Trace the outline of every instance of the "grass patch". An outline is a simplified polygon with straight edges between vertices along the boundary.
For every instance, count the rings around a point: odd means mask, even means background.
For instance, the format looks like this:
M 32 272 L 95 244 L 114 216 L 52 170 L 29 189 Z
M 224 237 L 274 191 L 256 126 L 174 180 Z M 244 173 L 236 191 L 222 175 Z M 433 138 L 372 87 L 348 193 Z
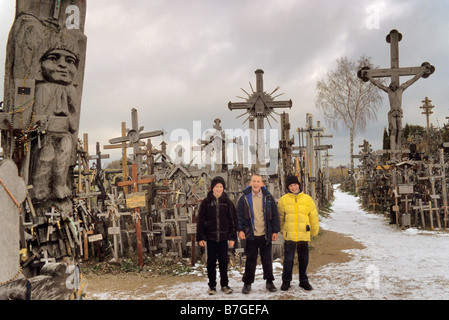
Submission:
M 87 275 L 124 274 L 129 273 L 155 276 L 178 275 L 187 274 L 193 271 L 193 269 L 189 262 L 175 257 L 164 256 L 161 254 L 154 257 L 146 257 L 144 260 L 144 264 L 141 268 L 138 263 L 137 258 L 127 258 L 119 259 L 119 261 L 109 262 L 106 261 L 100 262 L 93 260 L 94 259 L 81 263 L 81 269 L 83 274 Z

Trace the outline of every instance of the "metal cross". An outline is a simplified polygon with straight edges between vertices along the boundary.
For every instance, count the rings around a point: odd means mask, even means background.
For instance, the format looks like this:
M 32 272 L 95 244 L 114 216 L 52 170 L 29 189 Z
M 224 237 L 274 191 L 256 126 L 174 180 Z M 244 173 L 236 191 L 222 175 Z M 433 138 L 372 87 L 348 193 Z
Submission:
M 271 113 L 279 114 L 274 111 L 275 108 L 292 108 L 292 100 L 284 101 L 274 101 L 275 98 L 282 94 L 273 97 L 272 94 L 276 92 L 279 88 L 279 86 L 269 94 L 264 92 L 263 83 L 263 77 L 264 71 L 260 69 L 255 70 L 256 78 L 256 91 L 254 91 L 250 83 L 252 94 L 250 94 L 243 89 L 242 90 L 247 94 L 248 98 L 238 97 L 246 100 L 246 102 L 229 102 L 228 107 L 231 111 L 236 110 L 246 110 L 246 112 L 238 117 L 249 114 L 248 118 L 244 122 L 248 120 L 257 119 L 257 128 L 256 135 L 257 133 L 256 150 L 256 159 L 260 159 L 259 156 L 262 156 L 264 152 L 264 138 L 262 133 L 264 128 L 264 120 L 266 118 L 271 128 L 271 125 L 267 117 L 270 116 L 277 122 L 277 120 L 273 117 Z M 251 127 L 251 120 L 250 123 L 250 129 L 256 129 Z

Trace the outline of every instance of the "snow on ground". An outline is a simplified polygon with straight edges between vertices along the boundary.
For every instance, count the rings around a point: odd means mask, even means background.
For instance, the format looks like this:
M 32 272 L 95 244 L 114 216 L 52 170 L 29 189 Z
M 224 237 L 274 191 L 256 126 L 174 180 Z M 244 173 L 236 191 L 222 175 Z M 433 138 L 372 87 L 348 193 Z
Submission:
M 131 292 L 115 293 L 96 293 L 92 296 L 97 299 L 196 299 L 221 300 L 225 299 L 252 300 L 283 299 L 350 300 L 415 299 L 449 299 L 449 233 L 441 231 L 426 231 L 415 229 L 400 230 L 394 225 L 390 225 L 383 215 L 367 213 L 359 208 L 356 197 L 336 190 L 332 211 L 328 218 L 322 218 L 320 224 L 322 228 L 345 234 L 362 243 L 367 248 L 345 251 L 353 255 L 351 262 L 327 265 L 313 273 L 309 273 L 309 279 L 315 290 L 308 292 L 298 287 L 298 280 L 294 278 L 291 288 L 286 292 L 280 290 L 282 269 L 282 262 L 278 260 L 274 261 L 273 266 L 278 291 L 274 294 L 266 291 L 260 264 L 258 265 L 255 282 L 249 295 L 242 294 L 242 270 L 232 269 L 229 274 L 230 285 L 234 290 L 234 294 L 226 295 L 218 290 L 216 296 L 207 296 L 207 277 L 201 277 L 198 282 L 185 283 L 162 288 L 151 294 L 135 295 Z
M 440 231 L 427 231 L 415 229 L 400 230 L 394 225 L 389 225 L 387 220 L 381 215 L 367 213 L 360 209 L 355 197 L 336 190 L 335 199 L 330 217 L 322 222 L 322 226 L 329 230 L 346 234 L 365 245 L 367 249 L 359 250 L 347 250 L 355 256 L 350 262 L 333 266 L 326 266 L 313 275 L 313 281 L 317 289 L 309 297 L 313 299 L 449 299 L 449 233 Z

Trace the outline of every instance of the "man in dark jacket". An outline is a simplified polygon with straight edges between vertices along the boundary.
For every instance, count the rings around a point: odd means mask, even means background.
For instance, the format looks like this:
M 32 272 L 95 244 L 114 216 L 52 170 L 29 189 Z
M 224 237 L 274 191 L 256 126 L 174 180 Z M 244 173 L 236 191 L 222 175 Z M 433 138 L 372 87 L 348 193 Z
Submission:
M 209 281 L 209 289 L 208 294 L 213 295 L 216 291 L 216 264 L 217 258 L 219 263 L 220 279 L 220 284 L 224 293 L 228 294 L 232 293 L 232 289 L 228 285 L 228 277 L 227 273 L 228 259 L 228 240 L 229 242 L 229 247 L 233 247 L 236 240 L 237 226 L 237 220 L 235 206 L 224 191 L 225 187 L 225 182 L 223 178 L 219 176 L 211 180 L 211 188 L 206 197 L 202 202 L 200 206 L 197 222 L 197 240 L 200 246 L 205 247 L 207 242 L 207 269 Z
M 260 250 L 260 253 L 266 287 L 271 292 L 278 291 L 273 283 L 274 278 L 272 264 L 272 241 L 277 241 L 277 233 L 280 232 L 280 222 L 277 207 L 275 200 L 268 190 L 263 186 L 262 177 L 255 174 L 251 176 L 250 186 L 245 189 L 238 203 L 238 224 L 239 238 L 246 241 L 246 257 L 245 272 L 242 279 L 244 283 L 242 293 L 247 294 L 251 291 L 251 284 L 254 282 L 258 251 Z

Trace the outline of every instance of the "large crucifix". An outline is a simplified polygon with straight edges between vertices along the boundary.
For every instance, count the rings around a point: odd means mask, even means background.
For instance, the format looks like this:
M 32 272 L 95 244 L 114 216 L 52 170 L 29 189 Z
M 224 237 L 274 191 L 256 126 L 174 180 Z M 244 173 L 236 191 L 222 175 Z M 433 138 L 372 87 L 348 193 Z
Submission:
M 263 77 L 264 71 L 260 69 L 255 70 L 256 78 L 256 91 L 254 91 L 250 82 L 252 93 L 251 95 L 243 89 L 242 90 L 247 94 L 248 98 L 238 97 L 246 100 L 246 102 L 229 102 L 227 107 L 231 110 L 246 110 L 246 112 L 238 117 L 249 114 L 248 118 L 243 122 L 245 122 L 249 119 L 257 119 L 256 161 L 259 162 L 264 154 L 264 138 L 263 134 L 264 124 L 264 119 L 266 118 L 271 128 L 268 118 L 270 115 L 277 123 L 277 121 L 272 115 L 273 112 L 279 115 L 272 109 L 279 108 L 292 108 L 292 100 L 284 101 L 274 101 L 274 99 L 282 94 L 273 97 L 272 95 L 279 89 L 279 86 L 269 94 L 264 92 L 263 83 Z
M 369 81 L 388 94 L 390 105 L 390 110 L 388 114 L 390 137 L 390 148 L 392 152 L 392 160 L 400 161 L 402 119 L 403 115 L 402 106 L 402 94 L 407 88 L 421 78 L 427 78 L 435 71 L 435 67 L 426 62 L 419 67 L 399 67 L 399 48 L 398 44 L 403 35 L 394 29 L 387 35 L 386 40 L 390 45 L 391 64 L 391 68 L 370 70 L 370 67 L 363 67 L 358 73 L 358 77 L 365 82 Z M 391 82 L 389 86 L 384 85 L 381 81 L 375 79 L 385 77 L 391 77 Z M 414 77 L 400 85 L 400 76 L 412 76 Z

